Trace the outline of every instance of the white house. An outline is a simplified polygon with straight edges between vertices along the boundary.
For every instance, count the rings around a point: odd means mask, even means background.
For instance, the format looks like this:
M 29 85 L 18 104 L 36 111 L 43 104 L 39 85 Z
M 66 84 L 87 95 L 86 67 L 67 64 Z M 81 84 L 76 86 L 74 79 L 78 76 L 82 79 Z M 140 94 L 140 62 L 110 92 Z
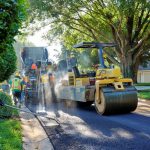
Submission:
M 140 83 L 150 83 L 150 60 L 147 65 L 147 67 L 139 66 L 139 68 L 137 78 L 137 82 Z

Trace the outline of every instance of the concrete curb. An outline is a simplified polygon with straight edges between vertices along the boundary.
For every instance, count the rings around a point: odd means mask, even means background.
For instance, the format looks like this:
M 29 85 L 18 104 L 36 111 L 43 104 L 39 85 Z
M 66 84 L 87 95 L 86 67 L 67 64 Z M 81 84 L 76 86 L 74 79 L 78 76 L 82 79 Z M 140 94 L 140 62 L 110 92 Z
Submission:
M 144 102 L 150 102 L 150 100 L 138 98 L 138 101 L 142 101 L 141 102 L 143 101 Z
M 20 116 L 22 129 L 23 143 L 23 150 L 54 150 L 54 149 L 48 137 L 43 128 L 35 116 L 31 114 L 23 112 L 20 112 Z M 22 109 L 26 111 L 27 111 L 31 112 L 30 111 L 27 107 L 23 106 Z
M 134 87 L 138 90 L 136 91 L 148 91 L 149 93 L 150 89 L 150 86 L 136 86 Z

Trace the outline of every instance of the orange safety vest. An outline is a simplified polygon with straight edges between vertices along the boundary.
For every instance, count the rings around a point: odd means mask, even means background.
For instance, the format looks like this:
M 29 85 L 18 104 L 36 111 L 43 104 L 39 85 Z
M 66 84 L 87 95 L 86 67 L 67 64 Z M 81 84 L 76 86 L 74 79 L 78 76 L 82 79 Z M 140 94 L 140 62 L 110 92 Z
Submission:
M 50 77 L 50 81 L 54 82 L 55 78 L 52 74 Z
M 36 70 L 37 68 L 36 64 L 32 64 L 31 68 L 32 70 Z
M 14 78 L 12 82 L 12 89 L 15 90 L 21 90 L 21 79 L 17 78 Z

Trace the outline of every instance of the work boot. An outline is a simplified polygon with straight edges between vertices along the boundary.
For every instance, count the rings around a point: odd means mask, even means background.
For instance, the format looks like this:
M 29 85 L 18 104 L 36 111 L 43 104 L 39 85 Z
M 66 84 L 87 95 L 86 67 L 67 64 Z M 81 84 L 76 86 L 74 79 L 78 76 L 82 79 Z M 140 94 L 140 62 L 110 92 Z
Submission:
M 18 101 L 16 99 L 16 97 L 14 100 L 14 103 L 17 107 Z
M 21 103 L 19 103 L 19 108 L 21 108 Z

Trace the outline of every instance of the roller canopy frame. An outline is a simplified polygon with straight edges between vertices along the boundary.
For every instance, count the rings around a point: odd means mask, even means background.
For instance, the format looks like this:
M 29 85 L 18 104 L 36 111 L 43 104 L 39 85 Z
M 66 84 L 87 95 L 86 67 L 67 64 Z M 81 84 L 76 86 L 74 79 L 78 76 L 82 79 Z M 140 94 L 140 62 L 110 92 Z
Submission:
M 73 46 L 75 48 L 98 48 L 98 49 L 102 47 L 102 48 L 107 47 L 114 47 L 118 44 L 112 43 L 106 43 L 92 42 L 82 42 Z
M 92 42 L 82 42 L 73 46 L 75 48 L 95 48 L 99 49 L 98 54 L 99 52 L 99 60 L 101 67 L 102 68 L 106 68 L 104 61 L 103 54 L 103 48 L 106 47 L 114 47 L 117 45 L 114 43 L 106 43 Z

